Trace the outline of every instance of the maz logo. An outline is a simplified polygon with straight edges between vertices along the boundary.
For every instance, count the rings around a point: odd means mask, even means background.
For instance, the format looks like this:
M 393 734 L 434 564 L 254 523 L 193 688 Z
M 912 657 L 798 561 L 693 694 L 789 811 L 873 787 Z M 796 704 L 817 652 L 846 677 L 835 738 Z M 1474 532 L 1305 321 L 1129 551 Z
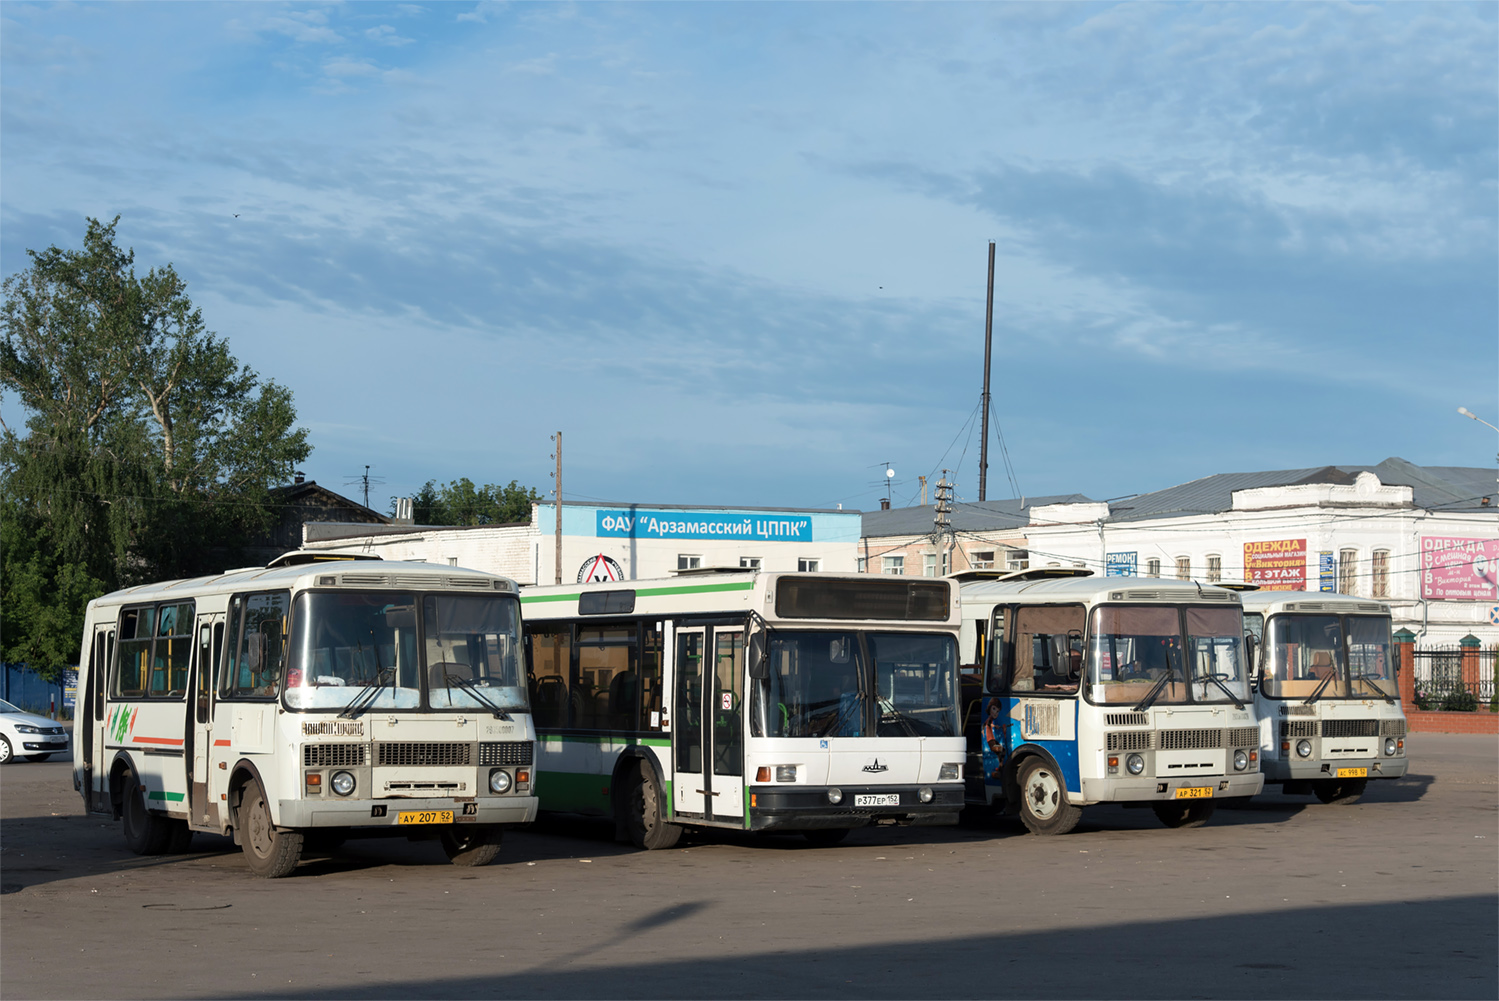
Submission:
M 880 773 L 888 771 L 888 766 L 880 764 L 876 758 L 869 764 L 864 766 L 862 770 L 867 773 Z

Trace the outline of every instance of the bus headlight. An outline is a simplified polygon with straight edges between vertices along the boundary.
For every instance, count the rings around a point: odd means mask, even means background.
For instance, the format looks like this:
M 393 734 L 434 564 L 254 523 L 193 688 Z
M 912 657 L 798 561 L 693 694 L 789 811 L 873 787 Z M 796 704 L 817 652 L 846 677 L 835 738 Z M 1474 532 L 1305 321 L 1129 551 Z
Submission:
M 940 766 L 938 781 L 958 781 L 961 777 L 961 765 L 957 763 L 945 763 Z
M 1248 767 L 1248 755 L 1246 751 L 1242 750 L 1235 751 L 1233 760 L 1235 770 L 1241 771 Z
M 793 765 L 779 765 L 775 767 L 775 778 L 777 782 L 795 782 L 797 775 L 797 766 Z
M 1312 752 L 1312 745 L 1309 739 L 1300 739 L 1296 745 L 1296 751 L 1298 755 L 1303 758 L 1307 758 L 1311 756 Z
M 928 787 L 921 787 L 918 792 L 918 796 L 921 803 L 931 803 L 934 797 L 933 790 Z
M 1143 756 L 1137 753 L 1130 753 L 1126 759 L 1126 767 L 1130 774 L 1135 775 L 1139 775 L 1143 772 L 1144 766 Z
M 1393 756 L 1396 752 L 1396 742 L 1394 737 L 1387 737 L 1384 742 L 1384 752 L 1386 756 Z
M 340 796 L 348 796 L 353 792 L 356 786 L 356 781 L 354 775 L 347 771 L 340 771 L 333 774 L 331 778 L 330 785 L 333 791 Z
M 828 788 L 827 795 L 828 801 L 832 804 L 836 805 L 842 802 L 843 795 L 840 789 L 836 787 Z
M 489 785 L 490 791 L 496 794 L 504 794 L 510 790 L 512 783 L 509 773 L 501 769 L 494 769 L 489 776 Z

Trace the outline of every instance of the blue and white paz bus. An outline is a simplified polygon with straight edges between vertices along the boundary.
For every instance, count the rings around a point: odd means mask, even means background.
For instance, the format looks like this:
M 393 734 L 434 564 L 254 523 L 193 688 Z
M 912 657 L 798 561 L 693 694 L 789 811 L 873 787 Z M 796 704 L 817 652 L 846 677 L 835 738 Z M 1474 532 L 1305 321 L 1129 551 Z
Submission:
M 1032 834 L 1062 834 L 1076 826 L 1084 805 L 1108 802 L 1149 805 L 1169 828 L 1205 824 L 1220 799 L 1251 796 L 1261 790 L 1259 730 L 1249 686 L 1239 594 L 1220 587 L 1152 578 L 1096 577 L 1086 570 L 1036 569 L 989 579 L 966 579 L 961 588 L 964 663 L 975 666 L 965 697 L 965 727 L 969 739 L 967 801 L 1017 812 Z

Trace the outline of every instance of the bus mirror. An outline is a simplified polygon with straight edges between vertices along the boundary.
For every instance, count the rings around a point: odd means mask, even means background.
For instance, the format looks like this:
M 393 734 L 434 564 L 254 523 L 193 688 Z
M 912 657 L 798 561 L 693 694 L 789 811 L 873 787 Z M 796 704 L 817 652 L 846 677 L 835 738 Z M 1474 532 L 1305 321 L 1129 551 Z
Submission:
M 762 622 L 754 621 L 750 626 L 746 643 L 747 673 L 751 679 L 762 680 L 769 677 L 769 661 L 766 651 L 766 629 Z
M 1246 634 L 1244 638 L 1245 639 L 1246 655 L 1248 664 L 1251 669 L 1250 673 L 1253 674 L 1253 668 L 1257 661 L 1258 641 L 1253 634 Z

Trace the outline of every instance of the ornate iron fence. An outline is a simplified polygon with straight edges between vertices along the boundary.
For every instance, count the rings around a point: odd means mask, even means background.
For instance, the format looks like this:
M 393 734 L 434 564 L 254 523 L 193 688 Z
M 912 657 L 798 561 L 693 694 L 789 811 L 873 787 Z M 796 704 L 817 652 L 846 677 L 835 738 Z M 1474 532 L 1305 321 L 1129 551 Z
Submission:
M 1499 647 L 1486 648 L 1451 646 L 1413 650 L 1413 677 L 1418 707 L 1433 709 L 1474 709 L 1487 706 L 1495 696 L 1495 671 L 1499 658 Z

